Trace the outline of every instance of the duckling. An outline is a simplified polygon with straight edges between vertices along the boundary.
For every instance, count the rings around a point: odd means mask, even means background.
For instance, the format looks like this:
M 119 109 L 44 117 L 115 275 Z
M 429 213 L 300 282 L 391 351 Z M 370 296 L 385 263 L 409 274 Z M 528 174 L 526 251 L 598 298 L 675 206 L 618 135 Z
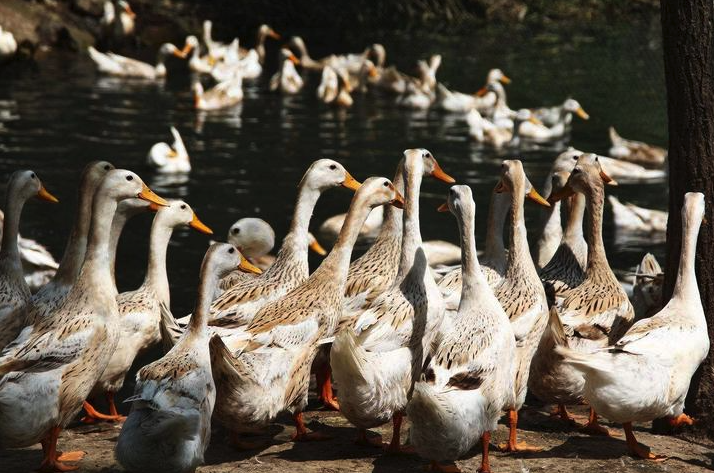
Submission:
M 295 68 L 295 65 L 299 65 L 299 61 L 290 50 L 286 48 L 282 48 L 280 52 L 281 56 L 281 69 L 273 75 L 270 81 L 269 87 L 271 91 L 279 90 L 284 93 L 289 94 L 296 94 L 301 90 L 304 84 L 303 80 Z
M 117 293 L 111 278 L 109 262 L 106 257 L 111 223 L 118 202 L 128 197 L 138 197 L 164 206 L 166 202 L 151 191 L 136 174 L 121 169 L 108 172 L 94 197 L 91 230 L 84 263 L 78 279 L 62 304 L 51 316 L 24 330 L 18 338 L 4 349 L 0 355 L 0 447 L 5 448 L 24 447 L 43 442 L 44 457 L 40 470 L 45 471 L 66 471 L 73 468 L 63 462 L 80 460 L 85 452 L 66 452 L 60 455 L 56 445 L 60 432 L 78 413 L 91 389 L 107 365 L 118 340 L 118 310 L 116 300 Z
M 238 75 L 227 81 L 218 83 L 211 89 L 204 91 L 202 84 L 198 81 L 193 84 L 194 99 L 194 107 L 198 110 L 202 110 L 209 111 L 232 107 L 242 102 L 244 94 L 242 83 L 242 76 Z
M 480 471 L 490 471 L 488 456 L 491 431 L 495 429 L 502 410 L 513 404 L 514 399 L 515 359 L 516 350 L 514 332 L 508 317 L 491 290 L 479 266 L 474 239 L 475 204 L 469 186 L 452 186 L 447 203 L 441 206 L 440 211 L 450 210 L 458 219 L 462 249 L 463 287 L 457 314 L 451 323 L 443 323 L 438 347 L 432 357 L 428 358 L 420 379 L 415 385 L 407 410 L 411 423 L 410 440 L 417 453 L 433 462 L 432 469 L 443 471 L 459 471 L 454 467 L 443 468 L 438 462 L 454 462 L 471 449 L 480 438 L 482 442 L 483 454 Z
M 609 135 L 612 145 L 609 151 L 610 156 L 617 159 L 644 165 L 650 167 L 659 168 L 663 166 L 667 156 L 667 151 L 663 148 L 638 141 L 623 139 L 616 131 L 614 127 L 609 127 Z
M 659 210 L 643 208 L 630 203 L 623 204 L 615 197 L 611 195 L 607 197 L 611 205 L 615 226 L 618 231 L 625 231 L 643 233 L 665 233 L 667 228 L 668 212 Z
M 25 280 L 18 244 L 19 226 L 22 212 L 25 204 L 30 198 L 35 197 L 48 202 L 57 203 L 57 199 L 47 191 L 40 180 L 34 172 L 30 170 L 15 171 L 10 177 L 7 187 L 5 202 L 5 217 L 3 221 L 2 240 L 0 246 L 0 350 L 16 337 L 24 325 L 24 318 L 20 312 L 30 302 L 31 292 Z
M 207 327 L 208 311 L 211 302 L 212 290 L 220 278 L 236 267 L 246 271 L 250 271 L 240 253 L 231 244 L 215 243 L 208 250 L 201 266 L 198 299 L 191 321 L 185 333 L 174 347 L 162 358 L 142 368 L 137 374 L 137 382 L 134 395 L 126 400 L 132 402 L 132 410 L 122 428 L 115 449 L 116 460 L 125 468 L 131 471 L 180 472 L 193 472 L 204 460 L 204 454 L 209 444 L 211 431 L 211 417 L 215 401 L 216 391 L 211 369 L 209 346 L 211 334 Z
M 152 146 L 147 156 L 147 163 L 161 173 L 186 173 L 191 171 L 191 166 L 189 156 L 182 139 L 177 129 L 173 125 L 170 129 L 174 139 L 173 145 L 169 145 L 164 142 L 157 143 Z
M 633 433 L 632 422 L 642 422 L 668 416 L 672 425 L 692 424 L 692 419 L 682 412 L 692 376 L 706 357 L 710 346 L 706 320 L 696 280 L 695 261 L 697 238 L 705 210 L 704 194 L 689 191 L 685 196 L 682 211 L 682 240 L 679 266 L 673 296 L 664 308 L 652 317 L 638 321 L 617 341 L 599 349 L 584 350 L 561 345 L 555 351 L 564 358 L 564 362 L 584 378 L 584 393 L 592 407 L 612 421 L 623 424 L 628 450 L 636 457 L 657 461 L 665 460 L 666 456 L 655 454 L 638 443 Z

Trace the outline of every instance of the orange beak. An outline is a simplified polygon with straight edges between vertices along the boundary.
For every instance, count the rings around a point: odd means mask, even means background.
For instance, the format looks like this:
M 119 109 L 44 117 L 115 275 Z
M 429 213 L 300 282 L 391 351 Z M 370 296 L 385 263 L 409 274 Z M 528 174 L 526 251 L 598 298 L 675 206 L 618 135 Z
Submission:
M 434 161 L 434 169 L 431 174 L 431 176 L 441 181 L 446 183 L 451 184 L 456 182 L 454 178 L 445 173 L 436 161 Z
M 40 184 L 40 188 L 37 193 L 37 197 L 42 200 L 53 203 L 58 203 L 59 201 L 58 199 L 47 191 L 42 184 Z
M 437 209 L 438 212 L 449 212 L 450 210 L 448 206 L 448 202 L 444 202 L 444 203 L 440 205 Z
M 535 189 L 536 188 L 531 188 L 531 190 L 527 193 L 526 197 L 545 207 L 549 207 L 551 206 L 549 202 L 542 197 Z
M 323 256 L 327 255 L 327 251 L 323 248 L 317 240 L 313 240 L 309 245 L 309 249 L 321 256 Z
M 208 235 L 212 235 L 213 231 L 198 219 L 197 215 L 194 212 L 192 219 L 189 223 L 190 227 L 200 232 Z
M 375 78 L 378 76 L 378 72 L 376 68 L 377 67 L 371 66 L 369 69 L 368 73 L 369 77 L 374 78 Z
M 137 194 L 137 198 L 147 201 L 151 203 L 154 203 L 160 206 L 167 206 L 169 205 L 167 201 L 154 193 L 149 187 L 144 184 L 142 191 Z
M 129 4 L 128 3 L 125 7 L 125 12 L 129 15 L 131 19 L 135 19 L 136 18 L 136 14 L 135 13 L 131 8 Z
M 262 274 L 262 270 L 251 263 L 246 259 L 241 257 L 241 261 L 238 267 L 238 269 L 242 270 L 243 272 L 250 273 L 258 275 Z
M 582 119 L 587 120 L 589 119 L 589 114 L 586 113 L 582 107 L 579 107 L 576 111 L 575 113 Z
M 405 201 L 402 195 L 395 189 L 395 198 L 389 202 L 390 204 L 399 209 L 404 209 Z
M 502 75 L 500 79 L 499 79 L 501 83 L 506 84 L 506 85 L 511 83 L 511 79 L 508 77 L 504 75 Z
M 276 32 L 272 29 L 269 29 L 268 33 L 267 33 L 269 37 L 275 40 L 280 40 L 281 38 L 281 36 Z
M 293 54 L 291 53 L 289 57 L 288 58 L 293 64 L 298 65 L 300 64 L 300 62 L 298 58 Z
M 569 184 L 557 191 L 552 193 L 551 194 L 548 199 L 547 199 L 549 203 L 553 203 L 563 199 L 567 198 L 576 194 L 576 193 Z
M 356 191 L 360 188 L 361 184 L 360 182 L 356 180 L 347 172 L 346 173 L 345 180 L 343 181 L 341 185 L 346 188 L 351 190 Z

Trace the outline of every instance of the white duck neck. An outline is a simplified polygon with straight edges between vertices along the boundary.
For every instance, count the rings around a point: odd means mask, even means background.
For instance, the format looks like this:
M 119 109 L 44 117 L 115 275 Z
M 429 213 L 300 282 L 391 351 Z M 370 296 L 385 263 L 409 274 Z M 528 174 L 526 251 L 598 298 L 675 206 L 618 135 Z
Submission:
M 480 268 L 477 253 L 474 234 L 475 224 L 475 216 L 472 208 L 467 211 L 462 211 L 456 215 L 459 224 L 459 228 L 462 252 L 461 254 L 462 268 L 462 285 L 461 298 L 459 306 L 459 310 L 470 307 L 479 302 L 481 298 L 479 294 L 480 289 L 487 286 L 487 281 Z
M 150 236 L 150 248 L 148 266 L 144 284 L 150 286 L 154 291 L 159 300 L 168 307 L 170 303 L 170 292 L 166 266 L 166 262 L 167 248 L 173 232 L 173 227 L 167 225 L 162 222 L 161 210 L 156 215 L 152 224 Z
M 414 263 L 417 250 L 422 246 L 422 240 L 420 231 L 419 214 L 419 201 L 420 187 L 423 177 L 422 172 L 416 172 L 405 163 L 404 170 L 405 189 L 404 198 L 405 202 L 403 214 L 403 226 L 402 247 L 397 278 L 399 282 L 409 273 Z
M 308 185 L 305 178 L 300 185 L 298 196 L 294 213 L 289 232 L 284 239 L 276 261 L 289 256 L 303 262 L 307 266 L 309 236 L 308 236 L 309 224 L 316 204 L 321 194 L 320 190 L 312 188 Z
M 94 199 L 89 239 L 86 256 L 78 280 L 86 280 L 87 284 L 82 285 L 85 289 L 106 296 L 105 291 L 112 291 L 115 297 L 117 293 L 116 286 L 112 283 L 113 277 L 111 272 L 112 266 L 110 259 L 110 250 L 109 246 L 111 233 L 112 223 L 118 204 L 115 199 L 103 192 L 97 192 Z
M 6 195 L 6 208 L 3 225 L 2 244 L 0 248 L 0 260 L 3 271 L 11 271 L 22 276 L 22 267 L 18 245 L 19 229 L 19 225 L 22 212 L 26 199 L 14 193 L 13 185 L 9 185 Z
M 697 242 L 699 231 L 701 224 L 701 220 L 692 218 L 683 208 L 682 215 L 682 237 L 680 258 L 677 276 L 673 294 L 673 299 L 680 299 L 688 301 L 700 301 L 700 297 L 696 278 L 695 267 L 695 259 Z
M 214 289 L 218 284 L 220 278 L 214 268 L 210 267 L 208 262 L 203 263 L 200 273 L 200 278 L 196 304 L 188 325 L 188 332 L 195 335 L 207 332 L 207 325 Z
M 85 258 L 88 240 L 88 237 L 92 214 L 92 202 L 96 188 L 86 175 L 81 184 L 78 195 L 78 201 L 77 214 L 58 269 L 53 279 L 58 282 L 66 284 L 71 284 L 76 281 Z

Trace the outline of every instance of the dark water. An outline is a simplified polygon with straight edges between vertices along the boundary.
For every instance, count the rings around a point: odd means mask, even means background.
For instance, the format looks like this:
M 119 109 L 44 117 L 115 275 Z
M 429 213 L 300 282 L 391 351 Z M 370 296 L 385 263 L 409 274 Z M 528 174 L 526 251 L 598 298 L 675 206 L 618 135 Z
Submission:
M 184 198 L 221 239 L 232 222 L 244 216 L 260 216 L 271 223 L 281 239 L 290 220 L 297 183 L 310 162 L 323 156 L 339 160 L 358 180 L 373 175 L 391 176 L 404 148 L 428 147 L 449 174 L 474 188 L 480 218 L 478 240 L 482 242 L 489 194 L 497 178 L 501 158 L 520 156 L 533 183 L 540 187 L 557 149 L 500 154 L 470 142 L 463 120 L 437 111 L 411 112 L 395 108 L 392 97 L 376 96 L 356 97 L 354 108 L 340 112 L 318 103 L 314 92 L 320 77 L 309 77 L 303 93 L 290 98 L 267 92 L 268 75 L 246 86 L 246 99 L 240 107 L 226 112 L 202 114 L 193 111 L 188 72 L 182 63 L 170 63 L 170 79 L 164 84 L 134 83 L 98 76 L 84 55 L 49 58 L 32 67 L 13 65 L 0 70 L 0 182 L 18 168 L 33 168 L 62 203 L 57 206 L 35 203 L 26 206 L 21 232 L 46 244 L 59 260 L 73 215 L 78 174 L 88 160 L 107 159 L 119 167 L 134 169 L 162 196 Z M 444 55 L 438 78 L 455 90 L 474 91 L 480 87 L 489 68 L 500 67 L 514 80 L 507 90 L 512 108 L 559 103 L 570 94 L 591 114 L 590 122 L 576 120 L 570 144 L 584 150 L 606 153 L 608 148 L 607 127 L 615 124 L 624 136 L 666 145 L 665 101 L 658 26 L 654 22 L 632 26 L 586 28 L 580 25 L 564 29 L 483 29 L 452 36 L 416 32 L 410 36 L 352 31 L 344 38 L 303 33 L 315 58 L 329 52 L 358 51 L 375 40 L 386 45 L 388 61 L 411 73 L 415 60 L 436 52 Z M 174 236 L 167 258 L 175 314 L 186 314 L 193 302 L 198 269 L 208 238 L 184 229 Z M 187 182 L 177 185 L 164 182 L 143 163 L 152 143 L 170 140 L 169 126 L 175 125 L 184 137 L 194 168 Z M 130 222 L 121 243 L 117 267 L 120 290 L 137 288 L 144 276 L 150 218 L 147 214 Z M 449 186 L 426 180 L 422 193 L 422 237 L 458 241 L 453 217 L 435 212 Z M 666 186 L 662 184 L 623 185 L 611 192 L 645 207 L 666 208 Z M 624 247 L 615 245 L 608 215 L 606 240 L 612 265 L 618 269 L 634 265 L 646 250 L 661 255 L 662 247 L 639 244 Z M 337 188 L 328 192 L 318 203 L 311 228 L 316 229 L 325 218 L 346 210 L 351 192 Z M 537 209 L 526 205 L 530 237 L 537 237 Z

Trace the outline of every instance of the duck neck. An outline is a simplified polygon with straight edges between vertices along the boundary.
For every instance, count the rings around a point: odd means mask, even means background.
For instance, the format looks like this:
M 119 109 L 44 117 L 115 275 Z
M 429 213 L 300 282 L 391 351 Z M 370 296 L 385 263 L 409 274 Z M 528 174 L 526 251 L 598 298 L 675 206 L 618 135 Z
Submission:
M 403 211 L 391 205 L 386 205 L 383 211 L 384 213 L 383 222 L 378 239 L 379 238 L 401 236 L 402 232 L 402 225 Z M 404 195 L 403 159 L 398 165 L 396 173 L 392 182 L 396 190 L 402 195 Z
M 568 202 L 568 217 L 564 237 L 567 242 L 573 242 L 580 241 L 584 238 L 583 233 L 583 221 L 585 208 L 586 204 L 584 195 L 577 193 Z
M 265 58 L 265 46 L 266 34 L 259 30 L 256 40 L 256 44 L 255 48 L 258 55 L 259 62 L 263 65 Z
M 86 253 L 89 230 L 92 214 L 93 189 L 87 188 L 85 183 L 82 184 L 78 197 L 78 206 L 77 215 L 75 220 L 61 261 L 53 280 L 65 284 L 72 284 L 77 278 L 81 269 Z
M 521 183 L 515 185 L 511 196 L 509 248 L 508 266 L 506 278 L 510 280 L 520 278 L 525 274 L 531 277 L 531 271 L 537 280 L 538 277 L 532 262 L 527 239 L 527 233 L 524 216 L 524 206 L 525 192 Z
M 289 231 L 284 240 L 281 248 L 278 257 L 286 250 L 294 258 L 303 261 L 307 264 L 308 252 L 308 244 L 309 240 L 308 233 L 310 221 L 316 204 L 321 194 L 319 190 L 309 186 L 304 181 L 300 186 L 293 218 Z
M 488 221 L 484 254 L 482 258 L 490 263 L 499 264 L 505 268 L 505 249 L 503 237 L 503 231 L 510 201 L 506 194 L 493 192 L 489 208 Z
M 591 189 L 585 196 L 586 203 L 586 207 L 589 217 L 587 237 L 588 250 L 587 263 L 587 272 L 591 273 L 594 271 L 603 271 L 611 272 L 607 259 L 602 234 L 603 209 L 604 195 L 604 189 L 596 187 Z
M 699 231 L 701 224 L 701 220 L 697 219 L 693 221 L 685 213 L 682 217 L 682 237 L 680 258 L 677 276 L 672 298 L 690 301 L 696 301 L 700 299 L 695 270 L 695 260 L 697 240 Z
M 207 325 L 214 290 L 218 285 L 220 279 L 215 271 L 202 267 L 198 290 L 197 301 L 191 318 L 188 325 L 188 332 L 195 335 L 203 334 L 208 332 Z
M 12 186 L 8 186 L 6 197 L 6 208 L 3 225 L 2 242 L 0 249 L 0 262 L 2 262 L 2 271 L 11 271 L 22 276 L 22 267 L 18 245 L 19 229 L 19 224 L 23 208 L 25 203 L 25 199 L 17 197 L 12 194 Z
M 92 212 L 91 227 L 85 260 L 79 278 L 89 282 L 83 286 L 87 291 L 105 296 L 110 290 L 115 298 L 117 294 L 116 286 L 112 284 L 113 278 L 111 271 L 112 267 L 109 248 L 113 218 L 117 208 L 117 201 L 104 193 L 99 192 L 95 195 Z
M 160 214 L 157 214 L 151 229 L 150 240 L 150 249 L 147 273 L 144 284 L 151 287 L 159 300 L 169 307 L 170 302 L 170 290 L 167 276 L 166 263 L 167 247 L 173 232 L 173 228 L 160 223 Z
M 405 181 L 405 191 L 404 196 L 405 204 L 405 208 L 403 212 L 403 225 L 402 248 L 397 279 L 401 280 L 408 274 L 414 263 L 416 252 L 422 245 L 422 240 L 420 231 L 419 214 L 419 194 L 422 178 L 422 174 L 417 172 L 412 172 L 405 167 L 404 177 Z
M 481 297 L 477 288 L 483 287 L 487 287 L 487 281 L 480 268 L 475 242 L 475 217 L 473 212 L 469 212 L 465 215 L 461 214 L 456 216 L 459 222 L 460 239 L 461 243 L 462 281 L 462 293 L 459 309 L 462 310 L 478 303 Z

